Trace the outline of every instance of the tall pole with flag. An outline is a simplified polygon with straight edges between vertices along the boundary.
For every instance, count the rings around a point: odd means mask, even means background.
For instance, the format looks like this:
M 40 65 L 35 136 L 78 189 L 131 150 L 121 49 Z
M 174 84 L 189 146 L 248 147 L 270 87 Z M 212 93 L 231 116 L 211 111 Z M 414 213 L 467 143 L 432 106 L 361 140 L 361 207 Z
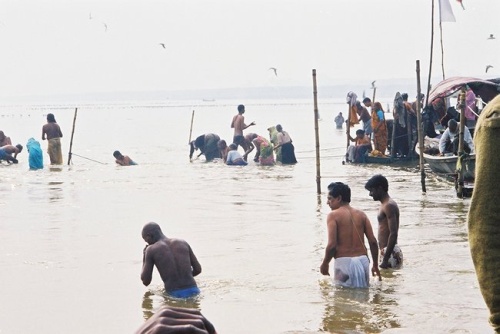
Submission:
M 449 0 L 439 0 L 440 20 L 439 19 L 440 36 L 441 54 L 442 76 L 443 80 L 445 79 L 444 56 L 443 34 L 442 25 L 443 22 L 456 22 L 456 20 L 451 7 Z

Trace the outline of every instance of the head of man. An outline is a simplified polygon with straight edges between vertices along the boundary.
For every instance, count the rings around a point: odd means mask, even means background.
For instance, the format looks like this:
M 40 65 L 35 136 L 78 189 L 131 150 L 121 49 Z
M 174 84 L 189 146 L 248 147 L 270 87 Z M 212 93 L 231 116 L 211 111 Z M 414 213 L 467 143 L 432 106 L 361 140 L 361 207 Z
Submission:
M 245 106 L 241 104 L 237 107 L 239 113 L 242 114 L 245 112 Z
M 328 187 L 329 192 L 328 193 L 328 204 L 333 211 L 338 208 L 344 203 L 350 203 L 351 199 L 351 191 L 348 185 L 341 182 L 331 182 Z
M 0 131 L 0 141 L 3 141 L 6 137 L 3 131 Z
M 450 132 L 454 134 L 456 133 L 458 126 L 458 124 L 456 120 L 452 119 L 451 118 L 448 122 L 448 127 Z
M 142 230 L 142 237 L 147 244 L 152 245 L 163 237 L 163 234 L 160 227 L 157 223 L 151 222 L 145 225 Z
M 121 160 L 124 158 L 122 154 L 121 155 L 120 151 L 117 150 L 113 152 L 113 156 L 116 158 L 114 159 Z
M 225 140 L 219 140 L 217 144 L 218 148 L 221 150 L 223 150 L 227 148 L 227 144 Z
M 403 101 L 408 101 L 408 94 L 406 93 L 404 93 L 400 96 L 402 96 Z
M 19 153 L 23 150 L 23 146 L 21 144 L 17 144 L 15 147 L 17 148 L 17 153 Z
M 365 98 L 364 98 L 362 102 L 363 102 L 363 103 L 366 107 L 370 107 L 371 105 L 371 99 L 367 97 Z
M 55 117 L 52 113 L 48 113 L 50 114 L 47 114 L 47 122 L 52 123 L 56 123 Z
M 229 145 L 229 149 L 230 151 L 235 150 L 237 149 L 237 145 L 236 145 L 233 143 Z
M 358 129 L 356 132 L 356 137 L 360 139 L 363 138 L 364 138 L 365 134 L 365 131 L 361 129 Z
M 369 191 L 369 195 L 374 199 L 372 200 L 378 201 L 380 200 L 387 194 L 388 190 L 388 182 L 386 178 L 382 175 L 381 174 L 377 174 L 372 177 L 367 181 L 365 185 L 365 189 Z
M 278 132 L 282 132 L 283 130 L 282 126 L 279 124 L 276 125 L 276 129 Z

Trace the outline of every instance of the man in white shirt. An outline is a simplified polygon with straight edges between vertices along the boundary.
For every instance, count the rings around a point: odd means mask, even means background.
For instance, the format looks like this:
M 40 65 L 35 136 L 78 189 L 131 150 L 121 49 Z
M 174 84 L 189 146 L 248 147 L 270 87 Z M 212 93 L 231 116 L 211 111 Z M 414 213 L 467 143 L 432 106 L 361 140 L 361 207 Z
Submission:
M 459 133 L 458 124 L 453 118 L 448 121 L 448 128 L 444 132 L 441 137 L 439 143 L 439 150 L 441 155 L 444 155 L 446 153 L 450 153 L 457 154 Z M 469 130 L 465 125 L 464 130 L 464 151 L 467 153 L 474 153 L 474 146 L 471 135 Z

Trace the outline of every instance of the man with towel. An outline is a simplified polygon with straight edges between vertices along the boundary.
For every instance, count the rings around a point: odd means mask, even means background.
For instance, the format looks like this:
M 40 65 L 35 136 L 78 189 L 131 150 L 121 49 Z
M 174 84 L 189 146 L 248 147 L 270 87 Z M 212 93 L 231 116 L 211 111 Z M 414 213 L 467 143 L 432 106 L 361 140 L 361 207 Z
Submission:
M 365 213 L 350 206 L 351 192 L 349 186 L 341 182 L 336 182 L 329 185 L 328 204 L 332 210 L 327 217 L 328 243 L 325 250 L 325 255 L 319 271 L 324 275 L 329 275 L 329 264 L 332 258 L 335 258 L 334 271 L 334 283 L 345 287 L 360 288 L 368 288 L 369 284 L 369 260 L 364 241 L 364 235 L 368 240 L 373 261 L 372 274 L 377 275 L 381 281 L 380 272 L 378 266 L 378 254 L 379 256 L 378 244 L 373 232 L 371 224 Z

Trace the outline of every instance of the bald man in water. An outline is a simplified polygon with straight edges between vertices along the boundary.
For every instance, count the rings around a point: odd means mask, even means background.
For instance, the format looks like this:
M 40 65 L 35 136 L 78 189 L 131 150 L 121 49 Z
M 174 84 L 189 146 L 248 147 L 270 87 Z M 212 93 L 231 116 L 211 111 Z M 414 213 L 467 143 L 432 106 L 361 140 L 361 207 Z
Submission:
M 186 241 L 179 239 L 168 238 L 163 234 L 159 225 L 153 222 L 144 225 L 142 232 L 142 236 L 148 245 L 144 248 L 143 255 L 143 266 L 141 276 L 141 280 L 146 287 L 151 283 L 153 267 L 156 266 L 164 283 L 166 292 L 169 295 L 176 298 L 189 298 L 198 295 L 200 292 L 194 279 L 202 270 L 201 266 L 188 243 Z

